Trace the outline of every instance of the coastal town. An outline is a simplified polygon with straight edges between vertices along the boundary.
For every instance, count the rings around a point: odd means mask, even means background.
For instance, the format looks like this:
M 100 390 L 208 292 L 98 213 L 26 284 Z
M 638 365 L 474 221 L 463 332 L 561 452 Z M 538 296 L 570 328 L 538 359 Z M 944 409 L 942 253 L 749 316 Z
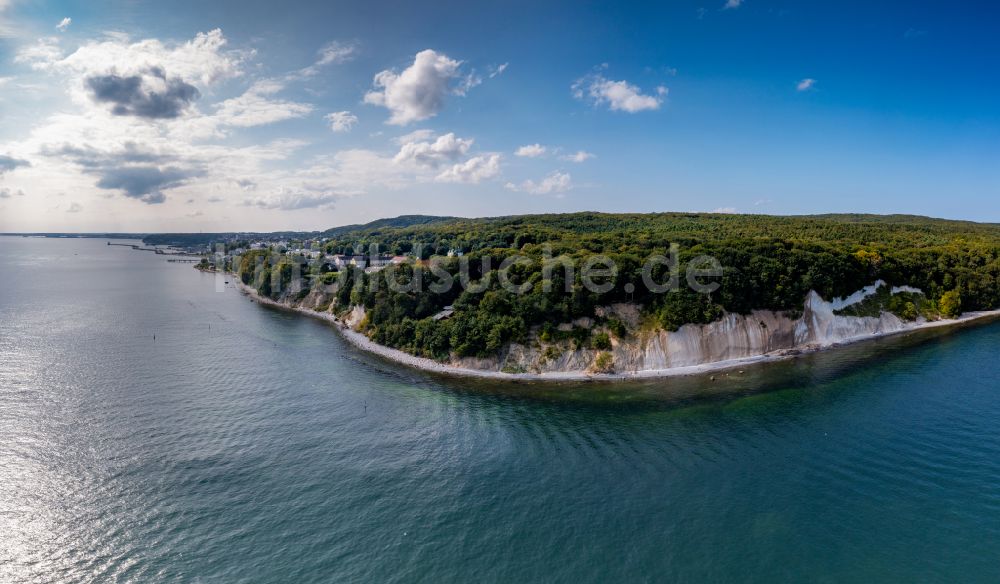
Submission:
M 352 253 L 331 253 L 329 246 L 332 240 L 328 238 L 322 238 L 298 240 L 278 239 L 248 239 L 230 238 L 207 248 L 189 249 L 183 253 L 197 253 L 203 257 L 197 267 L 202 270 L 213 271 L 220 269 L 231 272 L 239 257 L 249 252 L 266 250 L 275 255 L 282 256 L 291 261 L 310 266 L 314 273 L 338 272 L 347 269 L 358 269 L 370 274 L 377 272 L 389 266 L 402 264 L 410 261 L 419 262 L 423 259 L 414 253 L 406 254 L 390 254 L 380 253 L 377 245 L 366 251 L 356 250 Z M 463 250 L 449 249 L 443 256 L 450 257 L 463 257 Z

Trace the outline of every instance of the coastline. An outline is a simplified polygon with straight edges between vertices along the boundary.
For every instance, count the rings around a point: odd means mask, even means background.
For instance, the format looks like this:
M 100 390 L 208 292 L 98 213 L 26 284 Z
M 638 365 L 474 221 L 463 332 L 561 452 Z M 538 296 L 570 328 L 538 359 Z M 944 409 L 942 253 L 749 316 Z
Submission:
M 320 312 L 306 308 L 292 306 L 261 296 L 253 289 L 234 277 L 237 289 L 257 303 L 284 310 L 298 313 L 325 321 L 333 325 L 343 338 L 356 348 L 396 363 L 427 372 L 462 378 L 474 378 L 506 381 L 547 382 L 620 381 L 660 379 L 695 376 L 724 372 L 746 366 L 790 360 L 802 356 L 864 342 L 938 328 L 955 327 L 992 319 L 1000 319 L 1000 310 L 967 313 L 956 319 L 932 321 L 917 324 L 901 330 L 865 335 L 831 345 L 781 351 L 748 357 L 681 367 L 601 374 L 582 371 L 539 373 L 510 373 L 458 367 L 414 355 L 376 343 L 362 333 L 353 330 L 345 322 L 328 312 Z

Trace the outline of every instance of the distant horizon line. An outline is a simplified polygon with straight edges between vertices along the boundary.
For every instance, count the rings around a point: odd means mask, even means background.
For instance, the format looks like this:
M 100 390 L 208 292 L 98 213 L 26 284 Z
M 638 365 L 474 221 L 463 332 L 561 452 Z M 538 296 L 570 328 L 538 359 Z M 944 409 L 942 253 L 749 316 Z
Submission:
M 558 213 L 532 213 L 474 217 L 456 216 L 444 216 L 424 214 L 404 214 L 388 217 L 378 217 L 364 223 L 349 223 L 331 226 L 324 229 L 301 230 L 295 229 L 279 229 L 271 231 L 256 230 L 200 231 L 37 231 L 12 232 L 0 231 L 0 236 L 90 236 L 119 237 L 170 234 L 194 235 L 199 234 L 274 234 L 278 233 L 301 234 L 320 234 L 330 230 L 354 226 L 363 228 L 372 223 L 406 217 L 424 217 L 459 220 L 503 219 L 507 218 L 570 215 L 700 215 L 785 217 L 794 218 L 848 216 L 893 217 L 903 217 L 969 223 L 983 225 L 1000 225 L 1000 221 L 978 221 L 970 219 L 958 219 L 908 213 L 836 212 L 795 214 L 765 213 L 725 213 L 706 211 L 613 212 L 603 211 L 573 211 Z

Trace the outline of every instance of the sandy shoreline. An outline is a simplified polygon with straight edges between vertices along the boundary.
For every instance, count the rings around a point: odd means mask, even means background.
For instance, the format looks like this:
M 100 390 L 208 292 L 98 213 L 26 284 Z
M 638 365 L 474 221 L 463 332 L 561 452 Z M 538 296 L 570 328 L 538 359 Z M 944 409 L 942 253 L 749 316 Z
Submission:
M 425 371 L 457 377 L 518 381 L 619 381 L 679 377 L 710 374 L 756 364 L 781 361 L 826 350 L 867 341 L 931 329 L 956 326 L 989 319 L 1000 318 L 1000 310 L 966 313 L 957 319 L 926 322 L 898 331 L 860 336 L 844 342 L 826 346 L 782 351 L 750 357 L 668 369 L 647 370 L 608 374 L 596 374 L 585 372 L 508 373 L 457 367 L 420 357 L 376 343 L 363 334 L 353 330 L 332 314 L 299 307 L 293 307 L 261 296 L 252 288 L 243 284 L 236 278 L 235 282 L 240 290 L 255 301 L 261 304 L 310 316 L 333 324 L 342 337 L 359 349 L 379 356 L 390 361 Z

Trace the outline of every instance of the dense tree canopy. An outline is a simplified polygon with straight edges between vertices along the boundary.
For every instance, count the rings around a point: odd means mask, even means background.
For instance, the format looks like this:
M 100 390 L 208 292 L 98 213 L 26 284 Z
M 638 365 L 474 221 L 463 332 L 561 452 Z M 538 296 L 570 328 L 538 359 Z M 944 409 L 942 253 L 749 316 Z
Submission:
M 599 350 L 608 346 L 607 339 L 583 329 L 560 330 L 554 326 L 584 317 L 596 318 L 596 308 L 625 301 L 641 305 L 645 323 L 673 330 L 685 324 L 711 322 L 726 312 L 746 313 L 755 308 L 798 313 L 810 289 L 827 299 L 845 296 L 881 278 L 891 286 L 907 286 L 923 290 L 923 298 L 884 299 L 884 307 L 906 317 L 935 313 L 952 316 L 962 311 L 1000 308 L 1000 225 L 899 216 L 839 215 L 792 217 L 704 214 L 615 214 L 579 213 L 478 219 L 426 218 L 420 222 L 390 221 L 371 226 L 330 231 L 327 252 L 350 253 L 375 247 L 384 253 L 409 254 L 420 261 L 454 252 L 465 257 L 442 259 L 436 276 L 426 262 L 404 264 L 374 275 L 345 271 L 337 277 L 336 306 L 363 305 L 367 311 L 366 331 L 378 342 L 431 357 L 492 355 L 509 342 L 523 339 L 531 331 L 573 338 L 573 342 Z M 671 244 L 677 244 L 682 267 L 697 256 L 712 256 L 723 266 L 717 289 L 707 295 L 690 290 L 683 278 L 679 290 L 663 293 L 651 291 L 644 284 L 642 267 L 651 255 L 668 255 Z M 239 272 L 245 283 L 255 282 L 262 294 L 283 295 L 291 273 L 288 259 L 276 260 L 265 253 L 245 256 Z M 583 285 L 579 267 L 598 253 L 611 258 L 618 270 L 602 278 L 609 288 L 595 293 Z M 512 293 L 486 274 L 514 255 L 532 259 L 509 269 L 509 281 L 524 285 L 524 294 Z M 452 276 L 457 282 L 464 262 L 471 280 L 483 290 L 465 290 L 457 285 L 443 292 L 431 292 L 432 285 Z M 420 288 L 390 290 L 384 281 L 387 276 L 407 285 L 422 277 Z M 629 332 L 615 319 L 596 319 L 619 337 Z M 653 270 L 654 281 L 669 280 L 668 267 L 660 265 Z M 447 305 L 455 308 L 450 318 L 434 319 Z M 562 260 L 572 260 L 577 269 L 566 271 Z M 545 283 L 546 266 L 552 267 L 550 284 Z M 327 276 L 314 281 L 333 281 Z

